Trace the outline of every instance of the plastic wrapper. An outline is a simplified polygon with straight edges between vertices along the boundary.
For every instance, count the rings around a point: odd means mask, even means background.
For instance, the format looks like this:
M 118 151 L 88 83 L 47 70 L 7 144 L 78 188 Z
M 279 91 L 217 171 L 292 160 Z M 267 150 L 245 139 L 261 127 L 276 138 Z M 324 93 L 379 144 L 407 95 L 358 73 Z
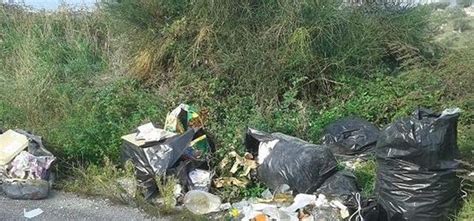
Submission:
M 324 130 L 324 134 L 322 140 L 323 144 L 329 145 L 334 154 L 347 155 L 355 155 L 370 152 L 375 148 L 378 136 L 379 136 L 380 130 L 371 123 L 365 120 L 360 118 L 353 118 L 345 118 L 337 121 L 327 126 Z
M 460 193 L 460 179 L 454 174 L 459 165 L 455 160 L 459 155 L 456 142 L 457 136 L 457 122 L 459 115 L 459 110 L 445 110 L 441 115 L 425 109 L 418 109 L 411 117 L 399 120 L 386 127 L 382 132 L 378 141 L 376 154 L 378 166 L 376 185 L 377 200 L 386 211 L 389 220 L 449 220 L 448 215 L 458 207 Z
M 11 178 L 30 179 L 43 179 L 47 180 L 49 175 L 48 170 L 53 162 L 54 162 L 56 158 L 52 156 L 35 156 L 23 150 L 19 155 L 18 154 L 10 164 L 11 167 L 9 171 L 9 175 Z
M 316 145 L 309 143 L 297 138 L 282 134 L 268 134 L 252 129 L 248 129 L 246 139 L 246 147 L 249 152 L 257 156 L 257 161 L 262 163 L 258 165 L 257 172 L 257 178 L 261 181 L 268 187 L 274 190 L 284 184 L 288 185 L 296 193 L 313 193 L 328 178 L 336 171 L 337 162 L 329 149 L 324 146 Z M 263 147 L 266 151 L 261 151 Z

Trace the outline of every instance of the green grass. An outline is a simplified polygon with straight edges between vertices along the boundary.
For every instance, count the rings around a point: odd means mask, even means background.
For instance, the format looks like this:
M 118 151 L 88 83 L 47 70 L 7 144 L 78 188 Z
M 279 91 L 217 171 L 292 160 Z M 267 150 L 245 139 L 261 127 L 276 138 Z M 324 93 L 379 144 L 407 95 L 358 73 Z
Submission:
M 375 186 L 376 172 L 377 165 L 375 161 L 376 160 L 369 160 L 369 161 L 361 163 L 361 165 L 355 169 L 354 174 L 356 176 L 358 185 L 361 185 L 362 192 L 362 196 L 366 197 L 370 197 L 374 195 Z
M 120 51 L 119 45 L 111 45 L 116 40 L 112 40 L 106 20 L 100 12 L 79 14 L 67 11 L 50 14 L 40 13 L 33 14 L 23 11 L 0 8 L 0 23 L 2 27 L 0 31 L 0 65 L 0 86 L 0 124 L 6 128 L 16 127 L 28 129 L 46 137 L 51 149 L 59 156 L 62 163 L 78 162 L 85 163 L 98 163 L 106 156 L 115 161 L 119 158 L 120 136 L 134 129 L 136 125 L 148 119 L 153 119 L 161 114 L 160 119 L 166 113 L 164 108 L 160 108 L 160 98 L 142 87 L 135 80 L 125 77 L 120 67 L 123 57 L 111 51 Z
M 456 219 L 461 221 L 465 221 L 472 220 L 472 219 L 474 216 L 474 196 L 472 195 L 471 195 L 464 201 L 464 205 L 457 216 Z
M 472 19 L 458 12 L 433 13 L 427 6 L 404 11 L 378 10 L 373 8 L 339 9 L 336 1 L 230 1 L 216 1 L 125 0 L 92 13 L 63 11 L 49 14 L 28 12 L 0 7 L 0 126 L 7 128 L 24 128 L 44 137 L 50 149 L 58 156 L 62 188 L 118 199 L 121 193 L 115 179 L 130 173 L 117 168 L 121 136 L 133 130 L 140 124 L 150 120 L 163 126 L 166 113 L 182 102 L 210 111 L 206 127 L 218 147 L 212 164 L 216 164 L 231 150 L 244 152 L 243 140 L 246 126 L 270 132 L 280 131 L 318 144 L 323 127 L 344 116 L 358 115 L 382 127 L 422 106 L 439 111 L 448 107 L 457 106 L 464 110 L 460 119 L 458 141 L 463 161 L 474 162 L 473 113 L 474 90 L 469 83 L 474 81 L 474 46 L 472 40 Z M 265 188 L 262 184 L 254 183 L 247 188 L 227 188 L 219 192 L 226 201 L 259 195 Z M 373 194 L 375 164 L 371 161 L 355 172 L 365 195 Z M 149 212 L 159 214 L 154 206 L 135 198 L 134 203 Z M 470 218 L 471 199 L 464 206 L 459 219 Z M 452 29 L 460 26 L 464 32 L 453 34 Z M 444 22 L 448 28 L 438 29 Z M 115 191 L 107 191 L 110 184 Z M 104 156 L 111 160 L 103 163 Z

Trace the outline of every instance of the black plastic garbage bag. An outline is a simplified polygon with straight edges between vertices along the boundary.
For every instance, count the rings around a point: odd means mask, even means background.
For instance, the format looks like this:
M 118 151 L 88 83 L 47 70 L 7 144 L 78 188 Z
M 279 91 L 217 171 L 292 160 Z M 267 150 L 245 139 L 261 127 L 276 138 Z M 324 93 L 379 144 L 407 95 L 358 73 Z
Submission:
M 155 179 L 155 175 L 161 175 L 165 174 L 167 169 L 171 168 L 178 160 L 189 145 L 194 135 L 194 129 L 190 129 L 182 135 L 177 135 L 163 141 L 147 143 L 140 146 L 123 139 L 122 154 L 121 158 L 123 163 L 129 160 L 134 164 L 135 170 L 135 175 L 137 179 L 139 187 L 144 190 L 145 199 L 149 199 L 152 198 L 158 194 L 158 190 Z
M 376 142 L 380 132 L 378 128 L 371 123 L 363 119 L 359 118 L 352 117 L 342 119 L 328 125 L 324 130 L 324 134 L 322 138 L 323 144 L 329 145 L 334 154 L 349 155 L 353 155 L 360 154 L 372 151 L 375 148 Z
M 455 174 L 458 164 L 455 160 L 459 155 L 457 144 L 457 122 L 459 115 L 458 110 L 447 109 L 441 115 L 425 109 L 419 109 L 409 118 L 398 120 L 384 129 L 379 137 L 376 154 L 378 166 L 376 185 L 377 200 L 386 211 L 389 220 L 448 220 L 448 215 L 457 208 L 459 200 L 460 181 Z
M 155 176 L 153 170 L 148 162 L 146 157 L 142 148 L 131 143 L 125 140 L 124 139 L 122 146 L 121 156 L 122 162 L 130 161 L 133 163 L 135 170 L 135 176 L 138 182 L 138 186 L 144 193 L 144 198 L 149 199 L 155 197 L 158 193 L 158 188 L 155 180 Z
M 363 217 L 364 221 L 384 221 L 388 220 L 387 217 L 386 211 L 383 209 L 381 205 L 377 203 L 377 201 L 373 198 L 369 198 L 367 199 L 363 199 L 361 203 L 361 207 L 360 214 Z
M 47 198 L 50 188 L 50 184 L 48 181 L 40 179 L 34 180 L 36 179 L 28 179 L 24 180 L 7 180 L 3 183 L 2 187 L 4 192 L 5 192 L 6 196 L 12 199 L 37 200 Z
M 268 186 L 269 188 L 274 190 L 284 184 L 288 185 L 295 193 L 312 193 L 329 177 L 336 172 L 337 162 L 329 149 L 324 146 L 315 145 L 294 137 L 278 133 L 274 134 L 269 134 L 252 129 L 248 129 L 246 137 L 246 146 L 249 152 L 257 156 L 258 163 L 257 174 L 258 179 Z
M 356 178 L 351 172 L 344 170 L 337 172 L 327 179 L 316 191 L 330 197 L 335 197 L 342 201 L 344 205 L 350 208 L 357 208 L 358 204 L 355 197 L 355 194 L 360 192 L 360 189 L 357 184 Z
M 174 165 L 183 154 L 185 150 L 189 147 L 194 135 L 194 129 L 190 129 L 182 135 L 177 135 L 167 139 L 163 142 L 159 142 L 157 143 L 143 148 L 145 155 L 154 171 L 156 175 L 161 175 L 165 174 L 167 169 Z

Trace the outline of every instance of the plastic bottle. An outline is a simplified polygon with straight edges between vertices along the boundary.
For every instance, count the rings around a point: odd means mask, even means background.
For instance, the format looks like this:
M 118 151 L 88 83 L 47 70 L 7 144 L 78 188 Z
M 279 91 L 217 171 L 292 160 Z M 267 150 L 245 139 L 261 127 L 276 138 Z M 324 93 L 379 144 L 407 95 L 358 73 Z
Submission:
M 197 190 L 193 190 L 188 192 L 187 192 L 184 198 L 184 204 L 187 209 L 192 212 L 196 214 L 205 214 L 218 211 L 219 208 L 221 204 L 221 199 L 217 196 L 204 191 Z

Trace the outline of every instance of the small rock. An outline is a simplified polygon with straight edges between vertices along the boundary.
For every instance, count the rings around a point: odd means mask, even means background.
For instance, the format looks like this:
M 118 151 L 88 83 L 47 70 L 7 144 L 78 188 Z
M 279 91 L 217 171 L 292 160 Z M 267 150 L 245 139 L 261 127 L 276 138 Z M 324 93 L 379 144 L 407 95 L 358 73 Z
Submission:
M 132 178 L 124 177 L 119 179 L 118 178 L 117 182 L 122 189 L 126 191 L 125 192 L 129 197 L 134 198 L 136 194 L 137 186 L 136 180 Z

